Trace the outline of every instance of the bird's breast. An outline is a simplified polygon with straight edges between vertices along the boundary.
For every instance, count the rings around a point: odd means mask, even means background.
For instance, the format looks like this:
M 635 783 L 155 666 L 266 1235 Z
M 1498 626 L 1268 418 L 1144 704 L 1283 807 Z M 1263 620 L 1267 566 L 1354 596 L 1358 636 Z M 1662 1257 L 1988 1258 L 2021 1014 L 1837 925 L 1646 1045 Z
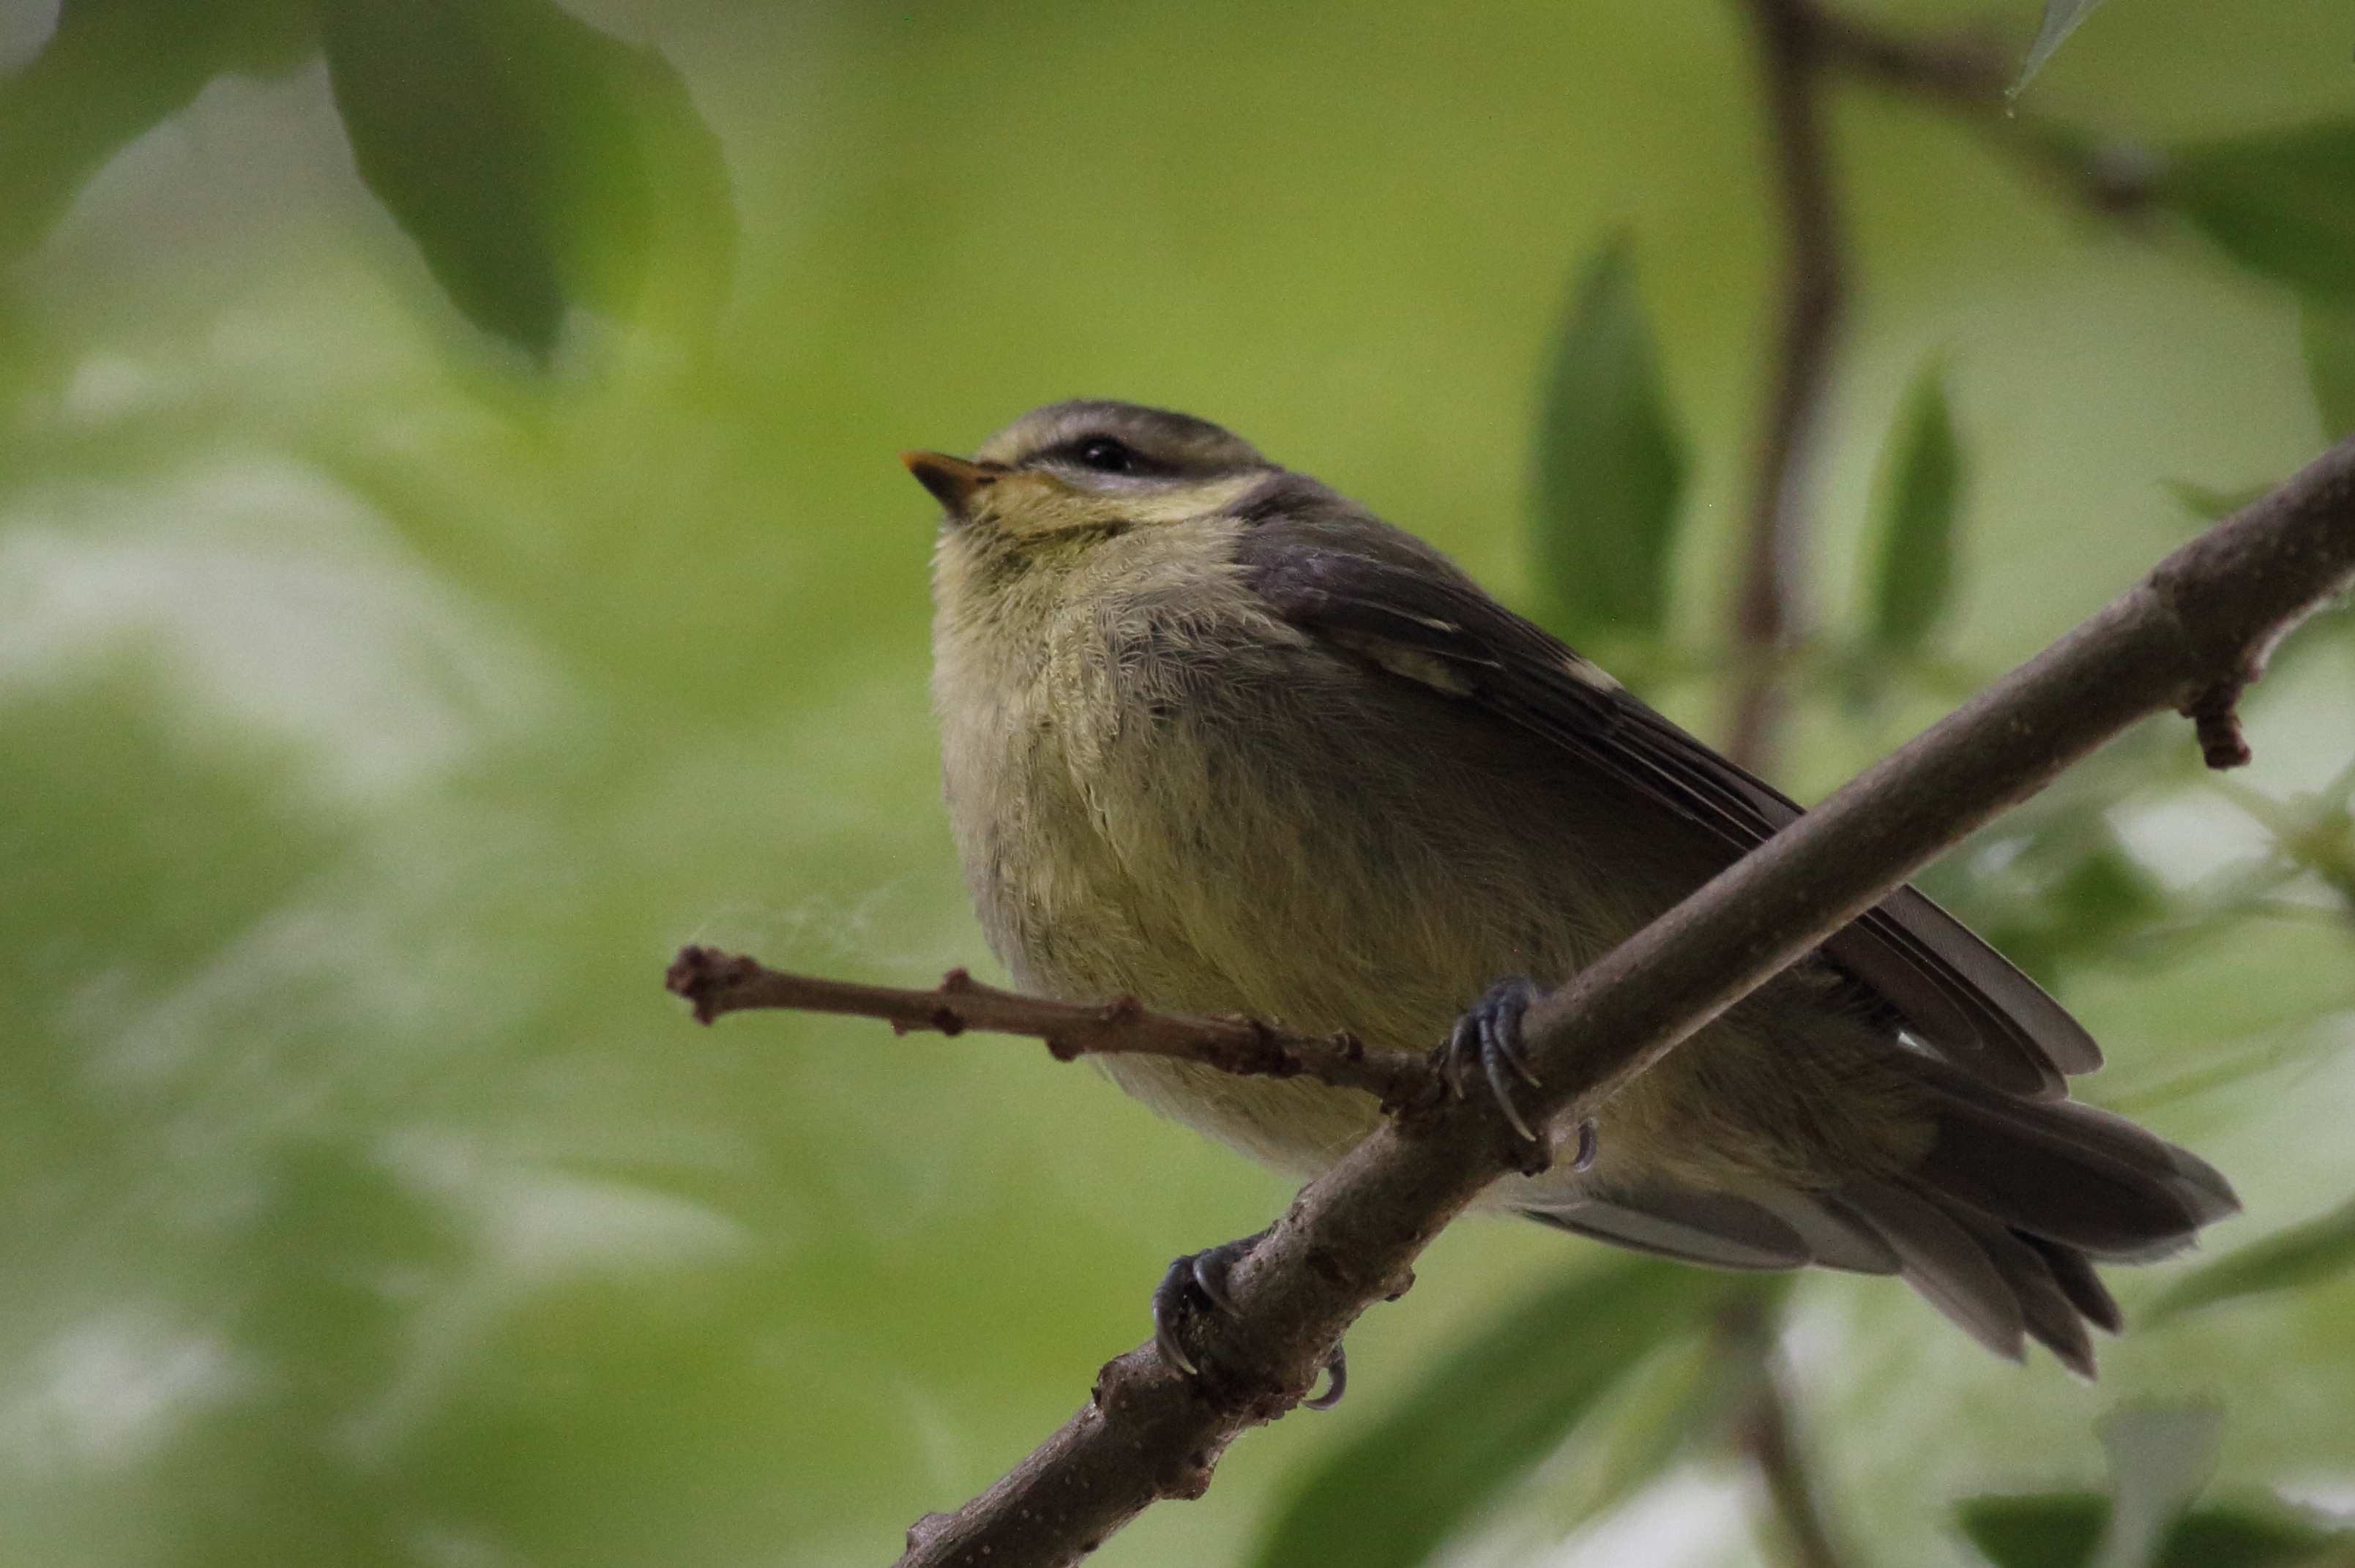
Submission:
M 1017 654 L 1003 628 L 943 615 L 937 668 L 949 804 L 972 891 L 1000 956 L 1024 985 L 1071 997 L 1128 993 L 1167 1009 L 1249 1013 L 1317 1030 L 1345 1028 L 1385 1046 L 1428 1047 L 1490 981 L 1511 972 L 1560 979 L 1616 933 L 1607 897 L 1574 896 L 1591 873 L 1578 852 L 1578 804 L 1497 740 L 1465 731 L 1447 702 L 1284 627 L 1231 575 L 1190 582 L 1124 572 L 1124 592 L 1083 584 Z

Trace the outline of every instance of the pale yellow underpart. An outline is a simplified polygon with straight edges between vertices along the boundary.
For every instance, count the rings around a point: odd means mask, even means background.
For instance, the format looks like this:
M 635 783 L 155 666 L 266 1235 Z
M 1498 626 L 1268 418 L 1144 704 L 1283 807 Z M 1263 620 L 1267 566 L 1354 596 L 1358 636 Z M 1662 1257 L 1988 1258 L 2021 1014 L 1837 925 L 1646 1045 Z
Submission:
M 1241 522 L 1217 514 L 1264 479 L 1249 474 L 1160 494 L 1086 494 L 1039 472 L 1017 472 L 985 490 L 970 521 L 945 528 L 935 560 L 935 700 L 943 730 L 944 793 L 968 882 L 993 947 L 1024 988 L 1080 999 L 1130 994 L 1164 1010 L 1247 1014 L 1316 1031 L 1347 1029 L 1379 1047 L 1430 1048 L 1489 982 L 1517 971 L 1557 984 L 1641 923 L 1556 836 L 1492 800 L 1464 805 L 1476 833 L 1452 837 L 1420 811 L 1430 758 L 1286 753 L 1284 724 L 1191 722 L 1187 715 L 1263 682 L 1271 711 L 1320 682 L 1340 694 L 1368 677 L 1272 613 L 1231 561 Z M 1806 1186 L 1822 1162 L 1871 1166 L 1900 1157 L 1885 1106 L 1844 1081 L 1838 1053 L 1792 1055 L 1732 1020 L 1717 1023 L 1608 1107 L 1593 1180 L 1657 1176 L 1735 1191 L 1759 1177 Z M 1114 1058 L 1105 1069 L 1127 1092 L 1279 1169 L 1301 1177 L 1324 1169 L 1376 1125 L 1371 1098 L 1299 1079 L 1241 1078 L 1162 1059 Z M 1461 695 L 1463 676 L 1441 658 L 1376 641 L 1365 656 L 1443 692 Z M 1537 1187 L 1508 1183 L 1499 1206 L 1562 1200 L 1579 1187 L 1566 1158 Z

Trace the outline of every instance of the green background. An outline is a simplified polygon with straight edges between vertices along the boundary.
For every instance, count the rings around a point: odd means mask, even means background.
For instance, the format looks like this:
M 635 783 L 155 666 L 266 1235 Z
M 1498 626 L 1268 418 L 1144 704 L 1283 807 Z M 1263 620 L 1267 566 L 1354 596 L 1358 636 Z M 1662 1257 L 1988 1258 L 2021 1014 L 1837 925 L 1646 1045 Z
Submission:
M 545 374 L 469 327 L 355 174 L 322 68 L 224 79 L 98 171 L 48 237 L 0 278 L 0 1563 L 23 1565 L 860 1563 L 888 1561 L 917 1515 L 964 1501 L 1078 1406 L 1097 1364 L 1146 1334 L 1146 1295 L 1169 1257 L 1263 1226 L 1287 1189 L 1022 1041 L 892 1038 L 880 1025 L 764 1014 L 697 1029 L 659 978 L 683 941 L 749 950 L 781 966 L 912 986 L 988 957 L 964 903 L 936 793 L 924 577 L 935 508 L 893 460 L 905 446 L 964 451 L 1034 403 L 1108 395 L 1201 412 L 1437 542 L 1510 601 L 1529 603 L 1526 476 L 1548 349 L 1583 260 L 1626 228 L 1698 469 L 1678 564 L 1684 638 L 1710 645 L 1732 562 L 1775 273 L 1746 33 L 1729 5 L 773 4 L 582 2 L 578 16 L 668 58 L 722 145 L 741 228 L 732 288 L 715 320 L 581 321 Z M 1832 403 L 1807 592 L 1819 619 L 1849 623 L 1876 456 L 1906 381 L 1940 352 L 1974 473 L 1954 663 L 1982 677 L 2028 655 L 2126 586 L 2191 527 L 2160 480 L 2235 488 L 2282 475 L 2320 447 L 2290 298 L 2157 221 L 2137 235 L 2066 207 L 1934 112 L 1847 89 L 1834 116 L 1861 292 Z M 1950 1505 L 1966 1493 L 2098 1482 L 2092 1418 L 2134 1394 L 2222 1397 L 2226 1482 L 2355 1504 L 2355 1303 L 2344 1284 L 2212 1310 L 2105 1346 L 2102 1385 L 1989 1359 L 1893 1281 L 1805 1281 L 1789 1344 L 1841 1516 L 1883 1563 L 1962 1563 Z M 2328 1208 L 2354 1189 L 2355 971 L 2342 928 L 2286 923 L 2234 931 L 2167 964 L 2088 966 L 2065 989 L 2114 1061 L 2085 1091 L 2208 1154 L 2249 1202 L 2211 1252 Z M 2160 139 L 2258 129 L 2350 110 L 2355 22 L 2336 0 L 2118 0 L 2062 49 L 2028 100 L 2051 114 Z M 1242 1440 L 1205 1501 L 1158 1508 L 1102 1553 L 1108 1565 L 1239 1562 L 1295 1468 L 1393 1403 L 1449 1339 L 1595 1254 L 1535 1228 L 1472 1222 L 1440 1241 L 1412 1294 L 1355 1331 L 1349 1402 Z M 2355 738 L 2355 660 L 2343 638 L 2300 646 L 2251 708 L 2259 788 L 2318 788 Z M 2155 878 L 2183 883 L 2262 841 L 2185 773 L 2174 732 L 2113 822 Z M 1783 782 L 1814 796 L 1938 711 L 1918 696 L 1868 721 L 1808 708 Z M 1693 1562 L 1749 1560 L 1727 1470 L 1701 1466 L 1660 1516 L 1701 1526 Z M 1463 1549 L 1462 1562 L 1519 1561 L 1547 1542 L 1540 1507 Z M 1712 688 L 1690 678 L 1658 695 L 1707 732 Z M 1979 16 L 1927 2 L 1876 8 L 1899 22 Z M 2131 1312 L 2177 1265 L 2115 1280 Z M 21 61 L 43 35 L 34 14 L 0 35 Z M 658 278 L 709 261 L 676 237 Z

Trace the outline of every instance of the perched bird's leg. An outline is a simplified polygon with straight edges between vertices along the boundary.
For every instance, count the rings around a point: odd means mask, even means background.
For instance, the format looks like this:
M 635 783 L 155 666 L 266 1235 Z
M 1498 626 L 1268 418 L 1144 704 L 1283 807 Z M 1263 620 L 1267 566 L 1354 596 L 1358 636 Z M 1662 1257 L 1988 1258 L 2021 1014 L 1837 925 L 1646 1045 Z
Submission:
M 1226 1285 L 1233 1264 L 1249 1253 L 1268 1232 L 1264 1232 L 1174 1260 L 1153 1294 L 1151 1305 L 1156 1345 L 1166 1364 L 1187 1376 L 1199 1378 L 1202 1371 L 1179 1339 L 1178 1327 L 1187 1314 L 1197 1309 L 1196 1298 L 1215 1311 L 1232 1317 L 1238 1310 Z M 1327 1392 L 1302 1403 L 1306 1409 L 1326 1410 L 1339 1403 L 1347 1383 L 1346 1351 L 1337 1343 L 1325 1362 L 1328 1380 Z
M 1450 1087 L 1458 1098 L 1463 1098 L 1465 1075 L 1476 1054 L 1492 1094 L 1508 1124 L 1525 1143 L 1541 1142 L 1512 1101 L 1508 1071 L 1533 1087 L 1540 1082 L 1525 1062 L 1521 1048 L 1521 1023 L 1529 1006 L 1541 993 L 1529 978 L 1516 976 L 1497 981 L 1455 1024 L 1448 1043 L 1444 1070 Z M 1582 1134 L 1582 1156 L 1586 1148 Z
M 1213 1309 L 1231 1316 L 1237 1310 L 1225 1285 L 1231 1267 L 1266 1234 L 1265 1232 L 1175 1259 L 1153 1294 L 1151 1306 L 1156 1348 L 1167 1365 L 1190 1377 L 1199 1377 L 1201 1370 L 1181 1342 L 1178 1330 L 1186 1315 L 1196 1309 L 1197 1298 Z

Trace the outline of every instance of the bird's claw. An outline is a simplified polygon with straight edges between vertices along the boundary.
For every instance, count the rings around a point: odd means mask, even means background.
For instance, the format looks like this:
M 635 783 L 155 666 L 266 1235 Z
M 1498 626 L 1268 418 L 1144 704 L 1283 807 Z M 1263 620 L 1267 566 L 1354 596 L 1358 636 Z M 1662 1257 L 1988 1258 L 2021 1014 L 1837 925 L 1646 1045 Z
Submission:
M 1465 1095 L 1464 1080 L 1471 1063 L 1476 1058 L 1492 1094 L 1509 1125 L 1525 1142 L 1539 1142 L 1539 1135 L 1529 1126 L 1512 1100 L 1508 1073 L 1533 1087 L 1540 1083 L 1522 1057 L 1520 1023 L 1529 1007 L 1540 993 L 1534 985 L 1525 977 L 1512 976 L 1497 982 L 1456 1022 L 1447 1046 L 1445 1074 L 1451 1089 L 1459 1099 Z
M 1188 1378 L 1200 1378 L 1202 1370 L 1180 1339 L 1179 1326 L 1199 1300 L 1213 1311 L 1232 1317 L 1239 1310 L 1227 1285 L 1231 1269 L 1267 1232 L 1263 1232 L 1175 1259 L 1154 1292 L 1151 1306 L 1156 1348 L 1166 1364 Z M 1347 1384 L 1347 1361 L 1343 1348 L 1337 1343 L 1324 1363 L 1328 1384 L 1324 1393 L 1302 1403 L 1306 1409 L 1330 1410 L 1341 1399 Z
M 1340 1343 L 1335 1343 L 1327 1357 L 1324 1368 L 1327 1381 L 1326 1392 L 1315 1397 L 1302 1401 L 1303 1408 L 1320 1412 L 1331 1409 L 1341 1401 L 1347 1387 L 1347 1364 L 1346 1350 Z
M 1266 1232 L 1175 1259 L 1153 1294 L 1151 1305 L 1156 1345 L 1167 1365 L 1189 1377 L 1199 1377 L 1201 1369 L 1185 1349 L 1177 1330 L 1197 1297 L 1222 1314 L 1233 1316 L 1237 1310 L 1226 1285 L 1232 1267 Z

